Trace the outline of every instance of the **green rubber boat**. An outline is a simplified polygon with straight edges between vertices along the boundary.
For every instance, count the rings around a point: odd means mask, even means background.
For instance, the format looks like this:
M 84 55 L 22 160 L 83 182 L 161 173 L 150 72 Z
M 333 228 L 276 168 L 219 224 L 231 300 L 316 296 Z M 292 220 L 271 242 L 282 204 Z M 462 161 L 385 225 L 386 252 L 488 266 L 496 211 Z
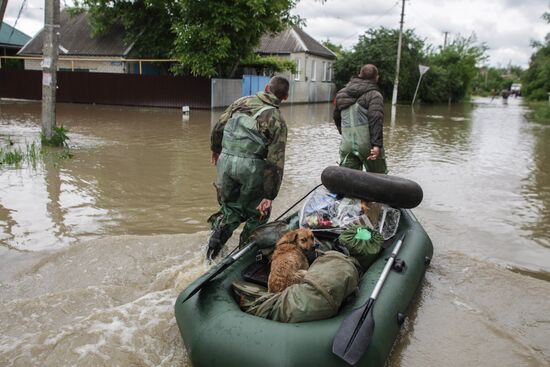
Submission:
M 256 261 L 257 249 L 254 243 L 239 252 L 239 256 L 213 278 L 209 280 L 208 273 L 198 279 L 180 294 L 175 304 L 175 317 L 189 357 L 194 367 L 293 366 L 333 367 L 351 365 L 334 351 L 336 336 L 347 317 L 349 323 L 350 314 L 364 306 L 372 297 L 377 284 L 384 277 L 370 312 L 372 328 L 367 345 L 359 347 L 364 349 L 354 365 L 374 367 L 384 365 L 396 339 L 400 329 L 433 255 L 433 247 L 429 237 L 410 209 L 399 210 L 400 218 L 394 235 L 386 241 L 386 247 L 376 261 L 369 267 L 360 280 L 357 296 L 344 304 L 336 316 L 328 319 L 297 323 L 282 323 L 254 316 L 241 311 L 232 290 L 232 283 L 241 280 L 243 270 Z M 354 192 L 355 197 L 372 197 Z M 322 180 L 327 187 L 332 185 L 329 180 Z M 392 255 L 397 246 L 399 250 L 396 256 Z M 287 221 L 293 223 L 294 214 Z M 342 170 L 338 168 L 337 173 L 341 174 Z M 347 183 L 350 177 L 344 177 Z M 404 186 L 398 185 L 401 191 Z M 398 240 L 404 236 L 403 242 Z

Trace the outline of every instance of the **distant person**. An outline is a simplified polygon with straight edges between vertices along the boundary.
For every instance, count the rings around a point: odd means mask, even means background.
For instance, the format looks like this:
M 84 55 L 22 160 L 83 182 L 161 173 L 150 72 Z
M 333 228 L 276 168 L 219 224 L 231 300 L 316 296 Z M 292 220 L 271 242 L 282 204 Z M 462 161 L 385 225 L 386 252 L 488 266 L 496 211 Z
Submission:
M 289 86 L 288 80 L 280 76 L 274 76 L 266 86 L 264 92 L 260 92 L 253 96 L 242 97 L 228 107 L 214 127 L 211 136 L 212 163 L 217 165 L 217 176 L 216 185 L 220 210 L 209 218 L 212 228 L 212 233 L 208 244 L 207 257 L 210 261 L 217 256 L 234 231 L 242 222 L 246 222 L 240 237 L 240 246 L 246 242 L 251 231 L 258 226 L 267 222 L 269 218 L 272 204 L 279 191 L 283 176 L 287 135 L 287 127 L 279 109 L 280 103 L 288 98 Z
M 491 101 L 493 101 L 495 99 L 496 95 L 496 89 L 492 88 L 494 89 L 491 89 Z
M 503 99 L 504 104 L 505 103 L 507 103 L 508 97 L 509 99 L 510 91 L 508 89 L 504 89 L 501 91 L 501 95 Z
M 388 173 L 383 145 L 383 130 L 384 110 L 383 97 L 377 85 L 379 78 L 378 70 L 375 65 L 367 64 L 362 67 L 358 76 L 353 76 L 346 86 L 337 93 L 335 100 L 335 108 L 333 116 L 335 124 L 342 137 L 340 148 L 340 166 L 361 170 L 365 168 L 367 172 Z

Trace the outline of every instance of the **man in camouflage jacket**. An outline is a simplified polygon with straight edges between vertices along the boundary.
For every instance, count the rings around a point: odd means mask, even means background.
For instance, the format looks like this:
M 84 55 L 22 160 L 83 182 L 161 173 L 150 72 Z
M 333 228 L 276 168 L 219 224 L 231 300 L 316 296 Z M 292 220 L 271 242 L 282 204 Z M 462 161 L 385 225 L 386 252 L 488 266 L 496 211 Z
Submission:
M 387 173 L 385 157 L 383 146 L 383 128 L 384 112 L 383 97 L 377 85 L 379 77 L 377 68 L 370 63 L 362 67 L 358 76 L 353 76 L 346 86 L 337 93 L 335 100 L 336 105 L 333 116 L 335 124 L 342 137 L 340 148 L 341 166 L 360 170 L 364 167 L 368 172 Z
M 207 255 L 209 259 L 215 258 L 240 223 L 246 222 L 240 238 L 240 245 L 246 242 L 251 231 L 258 226 L 267 222 L 270 214 L 272 201 L 277 196 L 283 177 L 287 131 L 287 127 L 279 109 L 280 103 L 288 98 L 289 83 L 284 77 L 276 76 L 271 79 L 264 91 L 254 96 L 241 97 L 228 107 L 214 127 L 211 134 L 212 163 L 217 165 L 217 175 L 216 186 L 221 207 L 219 212 L 214 214 L 209 220 L 212 225 L 212 234 L 209 241 Z

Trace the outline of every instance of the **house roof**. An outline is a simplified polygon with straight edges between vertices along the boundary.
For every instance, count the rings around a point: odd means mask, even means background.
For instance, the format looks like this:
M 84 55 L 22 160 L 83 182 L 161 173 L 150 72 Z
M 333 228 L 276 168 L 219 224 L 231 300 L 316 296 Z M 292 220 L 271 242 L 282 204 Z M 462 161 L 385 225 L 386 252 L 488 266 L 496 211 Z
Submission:
M 19 48 L 26 44 L 31 38 L 31 37 L 4 22 L 0 23 L 0 45 L 6 47 L 10 47 Z
M 124 41 L 124 31 L 122 26 L 116 27 L 110 31 L 108 35 L 93 38 L 91 35 L 92 31 L 89 21 L 88 14 L 84 12 L 71 16 L 67 11 L 63 10 L 60 15 L 60 35 L 59 40 L 60 50 L 60 54 L 68 56 L 95 56 L 114 57 L 127 56 L 131 48 L 126 45 Z M 22 55 L 41 55 L 43 46 L 44 28 L 17 54 Z
M 267 34 L 262 37 L 259 46 L 254 50 L 258 53 L 265 54 L 286 54 L 303 52 L 331 59 L 335 59 L 336 55 L 297 26 L 292 26 L 286 30 L 276 34 Z

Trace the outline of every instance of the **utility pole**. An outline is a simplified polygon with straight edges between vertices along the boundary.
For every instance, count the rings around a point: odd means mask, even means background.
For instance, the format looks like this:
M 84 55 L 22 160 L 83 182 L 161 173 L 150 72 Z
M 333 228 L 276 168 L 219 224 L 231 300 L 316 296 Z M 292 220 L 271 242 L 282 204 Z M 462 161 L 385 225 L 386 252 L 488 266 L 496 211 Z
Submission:
M 49 142 L 53 134 L 53 129 L 56 125 L 56 97 L 57 75 L 58 45 L 59 45 L 58 36 L 59 30 L 60 4 L 59 0 L 45 0 L 45 13 L 44 36 L 43 55 L 42 68 L 43 72 L 42 77 L 42 130 L 44 138 Z
M 0 0 L 0 29 L 2 24 L 8 0 Z
M 444 34 L 444 44 L 443 48 L 444 50 L 447 46 L 447 37 L 449 32 L 447 31 L 443 32 Z
M 402 9 L 401 14 L 400 27 L 398 43 L 397 58 L 396 65 L 396 69 L 394 85 L 392 97 L 392 105 L 395 106 L 397 102 L 397 97 L 398 91 L 400 64 L 401 52 L 402 38 L 404 19 L 405 4 L 405 0 L 402 0 Z

